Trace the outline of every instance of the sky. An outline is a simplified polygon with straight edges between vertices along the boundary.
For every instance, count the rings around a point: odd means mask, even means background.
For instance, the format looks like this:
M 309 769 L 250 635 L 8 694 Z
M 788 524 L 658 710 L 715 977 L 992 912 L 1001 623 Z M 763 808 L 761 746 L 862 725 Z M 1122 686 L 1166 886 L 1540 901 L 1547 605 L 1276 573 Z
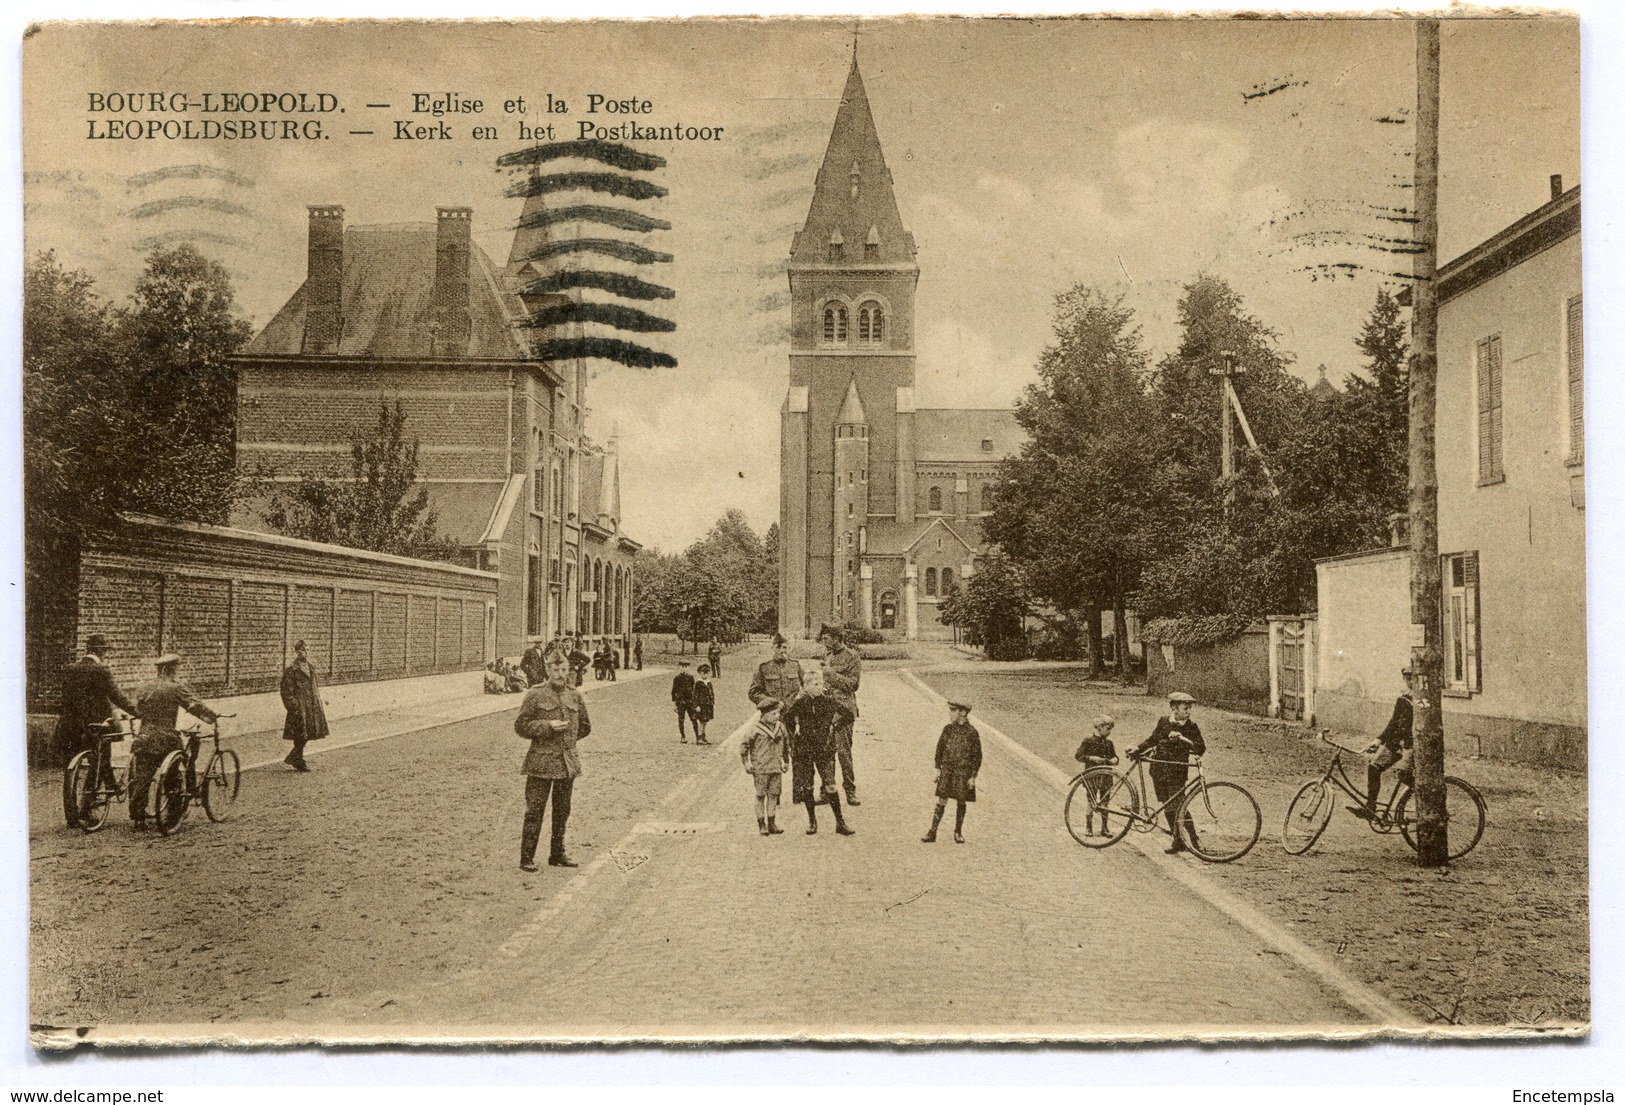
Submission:
M 25 243 L 93 273 L 110 299 L 127 295 L 145 252 L 171 235 L 204 230 L 200 246 L 228 265 L 244 312 L 262 326 L 304 279 L 306 204 L 342 203 L 349 225 L 433 220 L 436 205 L 473 206 L 476 241 L 502 263 L 521 201 L 504 197 L 496 156 L 524 145 L 517 125 L 627 119 L 585 112 L 589 95 L 650 101 L 641 121 L 724 128 L 721 141 L 636 144 L 666 156 L 665 198 L 636 206 L 673 224 L 642 240 L 675 258 L 640 273 L 678 290 L 669 310 L 679 329 L 650 341 L 680 362 L 664 371 L 595 364 L 588 432 L 621 446 L 625 532 L 672 551 L 700 537 L 726 508 L 739 506 L 760 531 L 777 518 L 778 411 L 787 381 L 785 256 L 806 209 L 854 45 L 850 20 L 677 23 L 555 24 L 47 27 L 24 46 Z M 918 244 L 917 388 L 922 406 L 1010 406 L 1021 393 L 1048 338 L 1053 296 L 1079 282 L 1124 292 L 1155 359 L 1177 346 L 1180 288 L 1203 271 L 1229 280 L 1310 383 L 1322 364 L 1337 383 L 1359 363 L 1352 343 L 1380 285 L 1394 288 L 1405 259 L 1367 245 L 1398 226 L 1379 213 L 1408 203 L 1415 47 L 1409 23 L 1394 20 L 1188 21 L 864 20 L 856 33 L 858 56 L 904 221 Z M 1579 38 L 1572 20 L 1462 20 L 1446 24 L 1442 54 L 1440 259 L 1452 258 L 1547 200 L 1549 175 L 1579 181 Z M 333 92 L 346 109 L 333 138 L 314 142 L 136 142 L 87 139 L 91 92 L 269 88 Z M 450 117 L 453 141 L 396 141 L 389 127 L 415 92 L 482 100 L 484 113 Z M 571 110 L 550 116 L 536 108 L 551 93 Z M 465 136 L 474 123 L 497 127 L 495 142 Z M 523 96 L 529 111 L 504 113 L 505 102 Z

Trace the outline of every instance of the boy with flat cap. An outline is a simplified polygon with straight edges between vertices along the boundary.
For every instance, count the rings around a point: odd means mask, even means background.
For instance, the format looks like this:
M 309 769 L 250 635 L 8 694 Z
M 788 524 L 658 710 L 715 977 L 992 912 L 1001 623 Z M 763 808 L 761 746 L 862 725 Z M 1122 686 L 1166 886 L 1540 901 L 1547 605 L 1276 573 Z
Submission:
M 1182 789 L 1187 781 L 1189 756 L 1205 753 L 1205 744 L 1198 726 L 1191 716 L 1195 700 L 1190 694 L 1175 691 L 1169 695 L 1170 715 L 1159 719 L 1150 736 L 1129 753 L 1133 759 L 1151 757 L 1149 771 L 1157 802 L 1162 804 Z M 1166 850 L 1170 855 L 1182 852 L 1187 849 L 1179 827 L 1175 823 L 1175 812 L 1171 807 L 1165 814 L 1174 840 Z M 1196 828 L 1187 813 L 1181 819 L 1188 835 L 1194 839 Z
M 968 721 L 970 705 L 958 702 L 949 702 L 950 720 L 940 734 L 935 755 L 937 800 L 930 828 L 922 839 L 923 843 L 933 843 L 948 800 L 956 800 L 955 843 L 964 843 L 963 828 L 967 802 L 975 802 L 975 782 L 983 758 L 979 733 Z

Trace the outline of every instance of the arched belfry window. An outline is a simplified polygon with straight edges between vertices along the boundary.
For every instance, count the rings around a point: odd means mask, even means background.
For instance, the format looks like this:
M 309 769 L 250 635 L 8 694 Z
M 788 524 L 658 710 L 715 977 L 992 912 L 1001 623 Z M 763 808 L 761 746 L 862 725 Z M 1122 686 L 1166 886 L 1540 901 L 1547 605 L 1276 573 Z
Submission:
M 935 596 L 937 593 L 937 569 L 933 567 L 928 567 L 925 572 L 925 594 L 929 596 Z
M 884 342 L 885 328 L 884 310 L 878 303 L 868 302 L 859 309 L 858 336 L 860 342 L 868 344 L 878 344 Z
M 942 491 L 940 486 L 930 486 L 928 493 L 928 510 L 934 512 L 940 512 L 942 509 Z
M 845 343 L 848 339 L 848 314 L 845 306 L 838 303 L 832 303 L 825 306 L 823 318 L 823 340 L 827 343 Z

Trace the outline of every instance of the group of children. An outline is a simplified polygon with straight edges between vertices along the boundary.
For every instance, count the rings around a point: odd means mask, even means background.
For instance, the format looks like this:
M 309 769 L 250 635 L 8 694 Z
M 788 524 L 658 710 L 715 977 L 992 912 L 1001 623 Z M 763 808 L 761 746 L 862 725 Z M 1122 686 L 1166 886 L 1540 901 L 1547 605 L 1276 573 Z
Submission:
M 823 783 L 823 801 L 831 805 L 839 835 L 854 835 L 843 816 L 833 773 L 833 749 L 824 749 L 818 738 L 820 729 L 827 731 L 831 718 L 816 708 L 823 699 L 815 685 L 811 694 L 799 696 L 788 705 L 770 697 L 759 702 L 757 722 L 741 743 L 740 754 L 745 771 L 754 777 L 758 829 L 762 836 L 778 835 L 777 814 L 784 773 L 791 770 L 790 729 L 808 746 L 798 749 L 793 798 L 806 806 L 809 818 L 808 835 L 817 833 L 816 804 L 811 785 L 813 770 L 817 769 Z M 976 801 L 976 778 L 983 759 L 979 732 L 968 721 L 971 706 L 953 701 L 949 704 L 950 720 L 940 734 L 935 755 L 937 801 L 931 825 L 921 842 L 933 843 L 948 800 L 957 802 L 954 838 L 956 843 L 965 843 L 963 832 L 967 803 Z

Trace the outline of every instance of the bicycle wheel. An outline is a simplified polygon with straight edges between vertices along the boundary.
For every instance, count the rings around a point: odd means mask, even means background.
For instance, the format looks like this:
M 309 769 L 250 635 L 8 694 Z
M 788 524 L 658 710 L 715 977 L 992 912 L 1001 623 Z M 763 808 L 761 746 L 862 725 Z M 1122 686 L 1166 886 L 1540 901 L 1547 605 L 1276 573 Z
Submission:
M 152 783 L 154 820 L 160 833 L 166 836 L 171 835 L 178 830 L 187 813 L 190 797 L 186 788 L 185 775 L 186 761 L 183 752 L 172 752 L 163 759 Z
M 1475 787 L 1463 780 L 1452 776 L 1445 776 L 1445 818 L 1447 838 L 1447 859 L 1454 860 L 1470 852 L 1480 840 L 1486 823 L 1487 804 Z M 1415 792 L 1413 787 L 1398 799 L 1393 818 L 1405 840 L 1413 850 L 1417 849 L 1417 830 L 1414 800 Z
M 1065 820 L 1069 832 L 1078 843 L 1090 848 L 1105 848 L 1123 839 L 1139 812 L 1139 797 L 1131 781 L 1106 767 L 1098 767 L 1083 773 L 1074 780 L 1066 799 Z
M 112 781 L 104 776 L 97 785 L 92 785 L 93 752 L 76 757 L 74 771 L 74 783 L 75 795 L 78 805 L 78 827 L 85 833 L 93 833 L 104 826 L 109 815 L 113 786 Z
M 1256 842 L 1262 830 L 1262 817 L 1257 803 L 1247 791 L 1238 785 L 1226 782 L 1205 782 L 1182 802 L 1176 822 L 1187 847 L 1202 860 L 1216 863 L 1229 862 L 1244 856 Z
M 202 800 L 205 811 L 211 821 L 218 822 L 225 820 L 238 795 L 240 784 L 240 766 L 238 756 L 233 750 L 219 750 L 211 759 L 202 781 Z
M 88 783 L 88 776 L 90 752 L 80 752 L 71 758 L 63 773 L 62 790 L 63 814 L 69 828 L 79 828 L 81 819 L 80 812 L 80 786 L 77 781 L 81 767 L 85 773 L 85 782 Z
M 1282 828 L 1282 844 L 1285 851 L 1293 855 L 1304 855 L 1314 846 L 1327 827 L 1334 810 L 1334 800 L 1330 785 L 1323 780 L 1312 780 L 1301 787 L 1289 806 Z

